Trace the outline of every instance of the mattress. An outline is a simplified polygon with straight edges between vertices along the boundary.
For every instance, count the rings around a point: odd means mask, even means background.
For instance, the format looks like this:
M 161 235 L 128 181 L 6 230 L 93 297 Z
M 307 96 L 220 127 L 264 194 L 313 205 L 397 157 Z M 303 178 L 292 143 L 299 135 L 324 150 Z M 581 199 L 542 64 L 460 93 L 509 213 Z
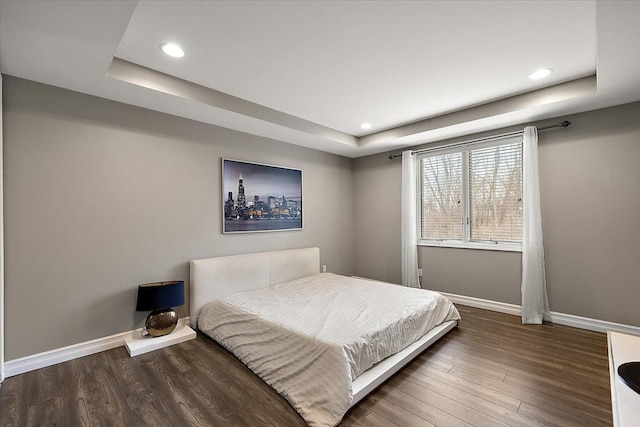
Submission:
M 360 374 L 381 360 L 400 351 L 443 322 L 461 318 L 450 301 L 439 293 L 328 273 L 322 273 L 259 290 L 239 293 L 209 303 L 203 307 L 198 322 L 198 328 L 225 347 L 285 398 L 311 426 L 332 426 L 338 424 L 349 407 L 353 397 L 351 384 Z

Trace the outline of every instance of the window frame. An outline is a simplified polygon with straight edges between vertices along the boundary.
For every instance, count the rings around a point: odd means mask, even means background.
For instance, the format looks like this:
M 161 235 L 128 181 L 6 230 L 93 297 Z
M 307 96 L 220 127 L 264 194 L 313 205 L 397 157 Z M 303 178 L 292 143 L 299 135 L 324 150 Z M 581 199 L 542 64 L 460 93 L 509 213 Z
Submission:
M 415 172 L 416 170 L 417 224 L 418 236 L 417 245 L 428 247 L 441 247 L 471 249 L 503 251 L 510 252 L 522 252 L 522 242 L 496 241 L 495 242 L 470 240 L 471 232 L 471 205 L 469 189 L 469 152 L 474 150 L 518 143 L 522 144 L 522 134 L 514 136 L 510 136 L 489 141 L 477 142 L 463 145 L 443 146 L 417 153 L 414 159 L 416 163 Z M 423 192 L 423 179 L 421 159 L 445 155 L 455 153 L 462 153 L 462 201 L 463 207 L 462 240 L 443 239 L 433 240 L 422 238 Z

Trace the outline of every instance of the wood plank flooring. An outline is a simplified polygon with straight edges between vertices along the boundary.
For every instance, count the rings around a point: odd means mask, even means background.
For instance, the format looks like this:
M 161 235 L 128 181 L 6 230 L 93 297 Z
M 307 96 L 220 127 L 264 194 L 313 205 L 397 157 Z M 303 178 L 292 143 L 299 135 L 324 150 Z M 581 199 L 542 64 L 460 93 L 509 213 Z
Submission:
M 612 421 L 605 335 L 557 325 L 523 326 L 518 317 L 458 305 L 462 318 L 460 325 L 366 398 L 346 415 L 340 426 L 376 427 L 455 426 L 610 426 Z M 123 347 L 5 379 L 0 391 L 0 426 L 305 426 L 304 422 L 286 401 L 219 345 L 200 334 L 197 339 L 133 358 L 129 357 Z

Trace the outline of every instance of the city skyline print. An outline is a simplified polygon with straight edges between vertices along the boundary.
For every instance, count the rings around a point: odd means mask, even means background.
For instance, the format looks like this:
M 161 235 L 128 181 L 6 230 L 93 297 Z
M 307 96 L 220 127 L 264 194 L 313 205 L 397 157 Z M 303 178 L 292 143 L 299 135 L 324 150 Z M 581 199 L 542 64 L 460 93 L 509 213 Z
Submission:
M 223 217 L 223 233 L 240 233 L 297 230 L 302 229 L 302 170 L 285 167 L 228 159 L 222 159 L 222 195 Z

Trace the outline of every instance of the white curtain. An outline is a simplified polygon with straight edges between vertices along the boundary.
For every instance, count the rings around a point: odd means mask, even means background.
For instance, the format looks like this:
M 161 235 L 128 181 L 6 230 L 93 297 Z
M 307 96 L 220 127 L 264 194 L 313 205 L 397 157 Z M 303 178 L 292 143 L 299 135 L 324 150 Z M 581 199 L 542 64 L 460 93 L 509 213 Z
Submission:
M 402 181 L 401 204 L 401 231 L 402 235 L 401 242 L 402 284 L 403 286 L 419 288 L 417 246 L 417 196 L 416 181 L 417 183 L 415 159 L 411 150 L 402 152 Z
M 538 169 L 538 139 L 536 127 L 531 126 L 524 128 L 523 147 L 523 241 L 522 264 L 522 285 L 521 289 L 522 297 L 522 324 L 541 324 L 545 315 L 549 313 L 548 301 L 546 288 L 542 226 Z

